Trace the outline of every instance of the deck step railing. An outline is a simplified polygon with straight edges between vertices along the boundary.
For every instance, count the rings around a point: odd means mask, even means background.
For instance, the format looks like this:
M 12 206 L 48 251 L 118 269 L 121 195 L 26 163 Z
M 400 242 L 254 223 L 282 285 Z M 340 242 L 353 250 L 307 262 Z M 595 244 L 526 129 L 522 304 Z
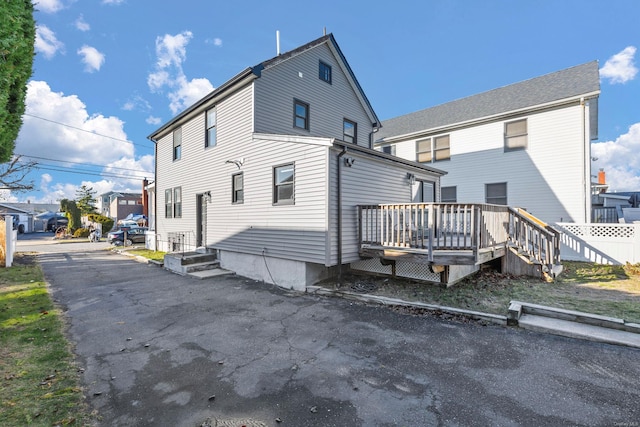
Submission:
M 516 249 L 517 253 L 521 256 L 528 259 L 532 263 L 541 264 L 550 270 L 555 266 L 560 265 L 560 232 L 532 215 L 521 209 L 515 208 L 510 208 L 509 226 L 510 234 L 509 244 Z

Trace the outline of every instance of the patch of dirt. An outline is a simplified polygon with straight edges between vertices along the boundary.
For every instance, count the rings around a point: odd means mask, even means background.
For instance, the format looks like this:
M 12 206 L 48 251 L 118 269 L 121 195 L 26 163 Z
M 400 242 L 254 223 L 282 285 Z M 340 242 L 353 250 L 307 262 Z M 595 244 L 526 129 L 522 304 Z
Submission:
M 14 255 L 13 264 L 16 265 L 21 265 L 28 266 L 36 264 L 36 257 L 35 253 L 25 252 L 19 252 Z

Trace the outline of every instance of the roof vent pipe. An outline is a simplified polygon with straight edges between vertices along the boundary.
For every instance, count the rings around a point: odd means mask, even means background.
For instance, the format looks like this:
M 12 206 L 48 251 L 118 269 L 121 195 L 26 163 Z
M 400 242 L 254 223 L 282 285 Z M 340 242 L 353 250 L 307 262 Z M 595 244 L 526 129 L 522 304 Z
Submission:
M 280 54 L 280 34 L 278 29 L 276 32 L 276 44 L 277 56 L 281 55 Z

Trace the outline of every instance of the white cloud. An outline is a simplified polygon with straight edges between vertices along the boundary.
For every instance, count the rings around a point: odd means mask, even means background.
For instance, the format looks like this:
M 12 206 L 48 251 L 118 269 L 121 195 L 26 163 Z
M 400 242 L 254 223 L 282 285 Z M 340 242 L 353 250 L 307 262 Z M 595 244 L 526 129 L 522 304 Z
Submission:
M 158 58 L 157 66 L 162 69 L 173 65 L 181 68 L 182 63 L 186 58 L 186 46 L 194 35 L 189 31 L 185 31 L 182 33 L 174 36 L 167 34 L 161 37 L 156 37 L 156 54 Z
M 182 65 L 186 58 L 186 47 L 193 36 L 189 30 L 176 35 L 165 35 L 156 39 L 156 53 L 157 57 L 156 68 L 147 78 L 147 84 L 152 92 L 162 92 L 165 88 L 169 90 L 167 94 L 170 101 L 169 107 L 174 114 L 186 108 L 213 90 L 213 85 L 205 78 L 196 78 L 188 80 L 183 71 Z
M 602 167 L 606 174 L 606 181 L 609 186 L 609 191 L 640 191 L 640 123 L 636 123 L 631 126 L 626 134 L 620 136 L 614 141 L 601 142 L 592 144 L 592 156 L 596 158 L 593 164 L 593 174 Z
M 118 5 L 124 3 L 125 0 L 102 0 L 102 4 Z
M 105 61 L 105 55 L 93 47 L 87 45 L 83 45 L 77 52 L 82 58 L 82 62 L 85 64 L 85 71 L 91 73 L 95 71 L 99 71 L 101 67 Z
M 64 50 L 64 44 L 58 40 L 54 32 L 45 25 L 38 25 L 36 29 L 36 34 L 34 47 L 36 51 L 41 53 L 48 59 L 50 59 L 58 53 Z
M 168 95 L 171 101 L 170 108 L 174 114 L 185 109 L 213 90 L 213 87 L 207 79 L 203 78 L 187 81 L 185 77 L 181 76 L 177 81 L 176 90 Z
M 221 47 L 223 44 L 222 39 L 218 38 L 214 38 L 212 39 L 208 39 L 204 42 L 208 44 L 213 44 L 214 46 Z
M 145 99 L 139 95 L 136 95 L 131 98 L 124 104 L 122 108 L 127 111 L 136 111 L 151 112 L 152 108 L 151 104 Z
M 123 157 L 133 157 L 134 149 L 132 143 L 126 142 L 127 136 L 124 130 L 124 122 L 116 117 L 106 117 L 100 114 L 89 114 L 84 103 L 75 95 L 65 95 L 59 92 L 53 92 L 45 81 L 30 81 L 27 86 L 26 107 L 26 114 L 23 118 L 23 125 L 16 141 L 16 153 L 69 161 L 91 163 L 90 159 L 95 159 L 95 163 L 102 164 L 115 161 Z M 100 156 L 96 157 L 97 152 Z
M 142 179 L 145 175 L 149 178 L 153 178 L 154 164 L 154 155 L 148 155 L 135 159 L 133 143 L 127 141 L 123 121 L 116 117 L 106 117 L 100 114 L 89 114 L 85 104 L 75 95 L 67 95 L 57 92 L 53 92 L 47 83 L 42 81 L 30 81 L 27 86 L 26 111 L 16 145 L 15 152 L 26 156 L 36 156 L 40 164 L 58 165 L 71 170 L 75 168 L 85 169 L 93 164 L 98 166 L 98 172 L 106 175 L 101 178 L 96 176 L 96 181 L 87 181 L 77 184 L 55 180 L 49 171 L 42 174 L 39 181 L 39 189 L 42 195 L 36 200 L 29 196 L 32 202 L 54 203 L 62 198 L 75 199 L 77 189 L 83 184 L 93 187 L 100 194 L 109 191 L 141 191 Z M 70 162 L 82 163 L 76 166 Z M 54 160 L 69 162 L 62 163 Z
M 64 8 L 64 6 L 61 0 L 35 0 L 31 2 L 33 3 L 36 10 L 41 11 L 47 13 L 54 13 Z
M 84 19 L 83 15 L 80 15 L 75 22 L 75 25 L 78 30 L 85 32 L 90 30 L 90 26 Z
M 150 116 L 145 120 L 147 124 L 158 125 L 162 122 L 160 118 L 158 117 L 152 116 Z
M 634 65 L 634 56 L 636 52 L 636 48 L 633 46 L 629 46 L 620 52 L 614 55 L 606 61 L 605 65 L 600 70 L 600 76 L 604 79 L 608 79 L 611 84 L 622 83 L 633 80 L 638 72 L 638 68 Z

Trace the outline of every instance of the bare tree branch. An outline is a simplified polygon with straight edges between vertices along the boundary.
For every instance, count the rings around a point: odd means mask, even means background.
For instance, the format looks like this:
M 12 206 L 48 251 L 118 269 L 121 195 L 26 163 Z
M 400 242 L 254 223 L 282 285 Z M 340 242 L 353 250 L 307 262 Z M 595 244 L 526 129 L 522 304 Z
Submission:
M 6 163 L 0 164 L 0 188 L 18 192 L 24 192 L 33 190 L 35 186 L 33 180 L 29 181 L 26 181 L 26 177 L 37 165 L 36 161 L 21 162 L 21 156 L 18 155 L 13 157 L 11 161 Z

